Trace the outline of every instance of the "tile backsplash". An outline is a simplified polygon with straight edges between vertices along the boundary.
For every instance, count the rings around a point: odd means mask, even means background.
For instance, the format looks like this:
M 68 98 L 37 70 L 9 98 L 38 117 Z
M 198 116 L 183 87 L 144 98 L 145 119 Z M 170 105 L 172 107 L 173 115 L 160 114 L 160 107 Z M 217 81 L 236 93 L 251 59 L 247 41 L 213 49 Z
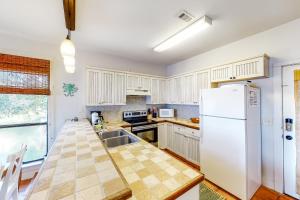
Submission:
M 199 106 L 195 105 L 166 105 L 166 109 L 167 108 L 175 109 L 175 116 L 178 118 L 185 119 L 189 119 L 193 117 L 199 117 Z
M 159 108 L 172 108 L 176 110 L 175 115 L 175 116 L 179 118 L 188 119 L 192 117 L 198 117 L 199 115 L 199 111 L 198 106 L 180 105 L 148 105 L 146 104 L 146 100 L 147 100 L 145 96 L 127 96 L 127 105 L 113 106 L 90 106 L 86 107 L 86 114 L 89 119 L 90 117 L 90 112 L 93 111 L 102 111 L 105 121 L 115 122 L 122 121 L 122 115 L 124 111 L 133 110 L 146 110 L 149 108 L 154 107 L 152 106 Z
M 127 105 L 113 106 L 91 106 L 87 107 L 87 113 L 88 119 L 90 116 L 90 112 L 93 111 L 102 111 L 105 121 L 115 122 L 120 121 L 122 121 L 122 115 L 124 111 L 143 110 L 147 110 L 147 109 L 152 107 L 152 105 L 147 105 L 146 102 L 146 96 L 127 96 Z M 166 107 L 163 105 L 155 105 L 155 107 L 161 108 Z

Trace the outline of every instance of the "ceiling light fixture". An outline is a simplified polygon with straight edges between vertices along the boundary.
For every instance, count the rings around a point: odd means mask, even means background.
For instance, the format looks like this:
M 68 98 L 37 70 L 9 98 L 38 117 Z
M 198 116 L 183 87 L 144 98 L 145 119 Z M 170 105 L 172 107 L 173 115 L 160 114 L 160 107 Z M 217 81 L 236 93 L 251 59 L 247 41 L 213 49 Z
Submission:
M 74 57 L 75 55 L 75 48 L 74 44 L 71 40 L 71 34 L 69 30 L 68 29 L 68 34 L 66 38 L 67 39 L 64 39 L 60 47 L 60 51 L 62 56 L 64 57 L 66 56 L 70 56 Z
M 64 63 L 66 72 L 70 73 L 74 73 L 75 71 L 75 47 L 72 41 L 71 40 L 71 34 L 70 30 L 68 30 L 68 34 L 66 38 L 67 39 L 64 39 L 60 47 L 60 51 L 63 58 Z
M 157 52 L 161 52 L 170 48 L 193 36 L 198 33 L 212 25 L 212 19 L 206 16 L 203 16 L 182 30 L 178 32 L 161 43 L 153 49 L 153 50 Z

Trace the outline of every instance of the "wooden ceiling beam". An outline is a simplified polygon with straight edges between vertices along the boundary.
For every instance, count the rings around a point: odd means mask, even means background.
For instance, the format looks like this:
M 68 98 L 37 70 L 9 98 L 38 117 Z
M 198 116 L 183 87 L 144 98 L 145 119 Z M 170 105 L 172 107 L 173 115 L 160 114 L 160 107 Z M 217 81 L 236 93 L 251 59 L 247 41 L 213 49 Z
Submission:
M 75 1 L 77 0 L 63 0 L 64 11 L 65 17 L 66 28 L 69 30 L 74 31 L 75 29 L 75 21 L 76 7 L 76 3 Z

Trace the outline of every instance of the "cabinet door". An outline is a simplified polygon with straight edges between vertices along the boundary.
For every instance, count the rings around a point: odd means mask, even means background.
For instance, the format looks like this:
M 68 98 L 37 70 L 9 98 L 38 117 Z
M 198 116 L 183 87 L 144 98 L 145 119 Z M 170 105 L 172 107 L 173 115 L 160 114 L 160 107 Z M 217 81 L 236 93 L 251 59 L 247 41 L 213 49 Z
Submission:
M 175 86 L 175 78 L 170 78 L 172 79 L 168 79 L 168 103 L 171 104 L 175 104 L 177 100 L 177 98 Z
M 86 83 L 87 91 L 87 100 L 86 104 L 89 105 L 98 105 L 100 101 L 99 87 L 100 71 L 91 70 L 87 70 L 87 85 Z
M 141 89 L 138 87 L 142 87 L 140 85 L 140 76 L 132 74 L 127 74 L 127 89 Z
M 173 130 L 175 141 L 175 146 L 174 148 L 175 152 L 184 157 L 186 157 L 186 140 L 185 131 L 185 127 L 178 125 L 173 125 Z
M 234 79 L 248 79 L 266 76 L 265 72 L 268 71 L 268 67 L 267 63 L 265 68 L 265 59 L 264 57 L 260 57 L 258 58 L 252 59 L 239 62 L 233 64 L 233 69 Z
M 166 136 L 167 132 L 167 127 L 166 123 L 161 123 L 159 124 L 158 125 L 158 147 L 162 149 L 166 148 L 167 144 L 167 140 Z
M 182 133 L 180 133 L 174 130 L 175 145 L 174 148 L 175 153 L 176 153 L 182 156 L 182 157 L 186 157 L 186 138 L 184 134 Z
M 140 80 L 139 87 L 142 87 L 139 89 L 146 90 L 150 91 L 151 89 L 151 79 L 150 77 L 142 76 L 141 75 Z
M 126 105 L 126 83 L 127 85 L 126 77 L 127 77 L 125 73 L 114 73 L 114 104 L 117 105 Z
M 105 71 L 101 71 L 100 75 L 99 86 L 98 84 L 98 89 L 100 93 L 100 100 L 99 104 L 106 105 L 112 105 L 114 100 L 113 97 L 114 92 L 113 89 L 113 79 L 114 73 L 112 72 Z
M 165 79 L 160 79 L 159 82 L 159 104 L 166 104 L 167 102 L 167 94 L 168 96 L 167 89 L 167 84 Z
M 184 104 L 184 95 L 183 90 L 184 92 L 183 83 L 183 77 L 176 77 L 175 80 L 174 97 L 176 105 L 177 104 Z
M 195 76 L 195 84 L 194 88 L 195 88 L 193 99 L 193 104 L 197 105 L 198 103 L 199 105 L 200 94 L 202 89 L 207 89 L 211 87 L 210 80 L 210 70 L 204 70 L 206 71 L 197 72 Z
M 187 137 L 187 159 L 197 164 L 201 163 L 200 162 L 200 145 L 199 138 L 193 137 Z
M 151 104 L 159 104 L 159 79 L 156 79 L 152 78 L 151 81 Z
M 184 104 L 194 104 L 194 89 L 195 81 L 194 74 L 188 74 L 183 77 L 183 81 L 182 88 L 184 96 Z
M 233 65 L 231 64 L 227 65 L 226 65 L 214 68 L 211 69 L 211 82 L 221 82 L 231 80 L 233 76 Z
M 170 84 L 170 79 L 167 79 L 166 82 L 165 86 L 166 90 L 165 89 L 166 98 L 165 96 L 166 102 L 166 104 L 171 104 L 171 96 L 170 98 L 171 94 L 170 87 L 171 89 Z
M 167 135 L 166 133 L 167 146 L 169 149 L 173 149 L 173 124 L 171 123 L 167 123 Z

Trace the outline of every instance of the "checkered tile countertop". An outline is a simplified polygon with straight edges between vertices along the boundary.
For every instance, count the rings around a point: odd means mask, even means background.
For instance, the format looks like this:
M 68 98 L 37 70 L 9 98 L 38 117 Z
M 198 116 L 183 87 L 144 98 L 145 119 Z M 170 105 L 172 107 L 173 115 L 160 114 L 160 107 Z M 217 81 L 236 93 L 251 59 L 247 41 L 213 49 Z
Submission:
M 131 191 L 126 181 L 114 164 L 99 138 L 96 134 L 87 120 L 83 120 L 78 122 L 66 122 L 50 151 L 47 158 L 39 172 L 26 199 L 33 200 L 71 200 L 118 199 L 126 199 L 131 196 Z
M 108 150 L 114 161 L 126 179 L 133 193 L 132 200 L 139 199 L 139 200 L 156 199 L 173 199 L 172 196 L 181 190 L 194 184 L 199 184 L 203 179 L 203 175 L 159 149 L 148 143 L 140 139 L 140 142 L 108 149 Z

